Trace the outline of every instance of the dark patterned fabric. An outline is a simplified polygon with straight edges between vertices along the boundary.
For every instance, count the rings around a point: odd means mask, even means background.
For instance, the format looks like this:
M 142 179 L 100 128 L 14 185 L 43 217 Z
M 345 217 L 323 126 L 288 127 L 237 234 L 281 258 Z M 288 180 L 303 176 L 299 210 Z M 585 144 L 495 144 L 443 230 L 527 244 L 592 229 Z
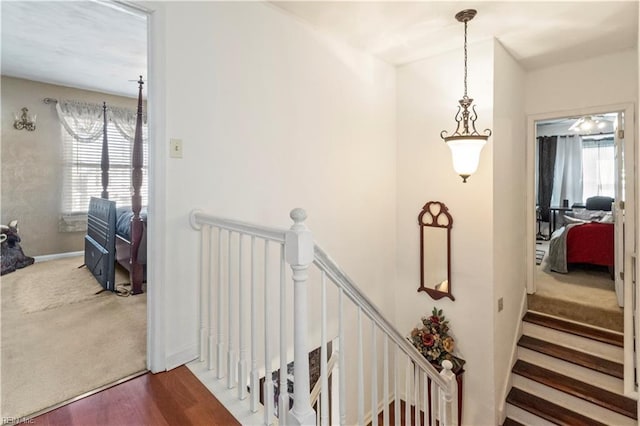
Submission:
M 538 198 L 537 203 L 540 208 L 541 220 L 548 223 L 550 219 L 550 213 L 549 209 L 553 190 L 554 173 L 556 154 L 557 140 L 557 136 L 545 136 L 537 138 L 538 142 Z

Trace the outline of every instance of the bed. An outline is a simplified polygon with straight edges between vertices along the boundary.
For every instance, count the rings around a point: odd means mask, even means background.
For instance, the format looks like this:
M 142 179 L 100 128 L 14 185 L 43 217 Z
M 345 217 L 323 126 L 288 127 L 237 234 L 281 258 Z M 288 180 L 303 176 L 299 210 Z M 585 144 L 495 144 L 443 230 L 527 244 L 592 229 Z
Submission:
M 585 223 L 570 223 L 553 233 L 549 246 L 549 259 L 551 271 L 568 273 L 568 264 L 579 263 L 606 266 L 612 271 L 614 266 L 614 224 L 603 222 L 589 222 Z
M 132 189 L 131 206 L 116 206 L 115 202 L 108 199 L 108 180 L 109 164 L 108 153 L 106 104 L 103 104 L 104 129 L 101 162 L 103 191 L 100 197 L 92 197 L 89 205 L 87 234 L 85 236 L 85 263 L 99 283 L 107 290 L 115 291 L 115 271 L 116 263 L 120 264 L 129 272 L 131 287 L 131 294 L 139 294 L 143 292 L 142 287 L 146 274 L 146 212 L 142 207 L 140 191 L 142 184 L 143 151 L 142 142 L 142 90 L 143 80 L 140 76 L 135 135 L 133 144 L 131 185 Z

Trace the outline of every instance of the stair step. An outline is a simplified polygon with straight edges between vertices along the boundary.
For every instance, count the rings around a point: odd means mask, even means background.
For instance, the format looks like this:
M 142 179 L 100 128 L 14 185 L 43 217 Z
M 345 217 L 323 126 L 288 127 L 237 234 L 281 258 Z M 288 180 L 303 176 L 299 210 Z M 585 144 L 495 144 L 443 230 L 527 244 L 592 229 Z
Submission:
M 557 358 L 523 347 L 517 347 L 517 359 L 554 371 L 584 382 L 589 383 L 600 388 L 605 389 L 620 395 L 624 395 L 624 380 Z
M 620 363 L 624 363 L 624 348 L 609 344 L 593 340 L 589 338 L 580 336 L 529 322 L 523 322 L 522 325 L 523 334 L 532 337 L 545 341 L 554 342 L 561 342 L 563 346 L 575 349 L 601 358 Z
M 605 426 L 604 424 L 572 411 L 514 387 L 510 391 L 507 397 L 507 402 L 551 422 L 561 425 Z
M 547 327 L 580 336 L 589 338 L 601 342 L 606 343 L 620 347 L 624 347 L 624 335 L 621 333 L 570 321 L 533 311 L 528 311 L 523 318 L 523 321 Z
M 532 413 L 514 405 L 507 402 L 506 407 L 506 416 L 511 419 L 523 425 L 532 426 L 555 426 L 558 424 L 549 421 Z
M 569 394 L 623 415 L 637 420 L 637 408 L 636 401 L 631 399 L 597 387 L 550 370 L 529 363 L 518 359 L 513 368 L 513 373 Z
M 507 417 L 502 425 L 503 426 L 526 426 L 521 423 L 517 421 Z
M 624 366 L 620 363 L 604 359 L 600 357 L 562 346 L 529 336 L 523 335 L 518 342 L 519 346 L 538 352 L 594 370 L 620 379 L 624 379 Z

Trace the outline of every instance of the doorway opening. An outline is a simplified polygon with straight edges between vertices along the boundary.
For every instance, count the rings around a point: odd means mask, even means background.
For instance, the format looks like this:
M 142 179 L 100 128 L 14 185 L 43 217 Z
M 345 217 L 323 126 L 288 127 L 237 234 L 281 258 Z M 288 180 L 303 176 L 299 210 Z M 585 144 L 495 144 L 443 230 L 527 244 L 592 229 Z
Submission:
M 61 124 L 56 105 L 61 100 L 75 101 L 85 110 L 94 105 L 107 105 L 120 121 L 109 121 L 110 159 L 110 188 L 114 188 L 129 178 L 128 165 L 128 111 L 136 109 L 138 76 L 148 76 L 147 64 L 149 12 L 122 3 L 110 2 L 53 2 L 49 3 L 5 2 L 2 6 L 2 38 L 11 49 L 3 49 L 2 104 L 8 111 L 26 105 L 38 117 L 35 130 L 29 132 L 3 131 L 2 146 L 2 208 L 3 224 L 18 218 L 24 252 L 36 258 L 36 263 L 2 277 L 2 385 L 1 409 L 3 418 L 28 418 L 87 395 L 146 371 L 148 363 L 147 336 L 148 321 L 146 294 L 120 298 L 113 292 L 101 292 L 101 286 L 86 268 L 78 268 L 83 262 L 83 245 L 86 232 L 86 211 L 73 217 L 63 208 L 65 167 L 64 138 L 72 138 L 72 145 L 84 150 L 74 158 L 76 185 L 86 189 L 90 196 L 102 197 L 92 184 L 100 181 L 100 159 L 91 163 L 89 141 L 77 141 Z M 142 66 L 131 66 L 132 45 L 140 40 Z M 130 282 L 129 273 L 117 267 L 114 286 Z M 109 81 L 118 83 L 109 87 L 99 87 Z M 30 46 L 41 50 L 36 53 L 29 51 Z M 11 168 L 11 176 L 3 174 Z M 118 201 L 118 207 L 127 205 Z
M 635 351 L 634 305 L 635 297 L 631 273 L 635 250 L 635 212 L 636 171 L 632 105 L 618 105 L 529 117 L 528 176 L 529 187 L 528 256 L 529 271 L 527 281 L 528 309 L 615 332 L 624 335 L 624 386 L 626 395 L 637 391 L 633 360 Z
M 535 194 L 536 204 L 535 293 L 529 297 L 528 304 L 530 309 L 624 333 L 623 289 L 615 275 L 615 228 L 623 225 L 614 220 L 616 200 L 620 200 L 619 190 L 623 186 L 619 179 L 622 173 L 617 173 L 616 153 L 621 140 L 616 136 L 618 125 L 618 112 L 541 120 L 536 122 L 535 156 L 536 164 Z

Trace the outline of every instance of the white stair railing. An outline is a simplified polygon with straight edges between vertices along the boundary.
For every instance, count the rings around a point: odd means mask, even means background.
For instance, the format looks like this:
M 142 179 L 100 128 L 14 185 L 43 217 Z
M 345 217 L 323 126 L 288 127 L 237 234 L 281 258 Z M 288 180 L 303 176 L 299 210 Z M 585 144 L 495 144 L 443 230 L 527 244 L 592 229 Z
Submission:
M 240 409 L 250 413 L 262 412 L 263 424 L 313 425 L 348 424 L 401 424 L 401 404 L 405 404 L 403 424 L 421 424 L 420 416 L 424 415 L 424 424 L 458 425 L 457 384 L 450 362 L 444 361 L 440 374 L 388 320 L 314 241 L 311 233 L 304 223 L 307 214 L 301 209 L 294 209 L 289 216 L 295 223 L 288 229 L 258 226 L 193 211 L 190 216 L 191 226 L 200 232 L 200 287 L 199 292 L 200 362 L 209 379 L 225 382 L 218 392 L 233 393 L 235 416 Z M 311 375 L 309 365 L 310 349 L 320 346 L 320 356 Z M 293 395 L 288 394 L 289 363 L 293 360 Z M 270 380 L 275 364 L 279 375 L 278 381 Z M 315 380 L 312 402 L 310 376 Z M 289 264 L 291 271 L 287 272 L 285 263 Z

